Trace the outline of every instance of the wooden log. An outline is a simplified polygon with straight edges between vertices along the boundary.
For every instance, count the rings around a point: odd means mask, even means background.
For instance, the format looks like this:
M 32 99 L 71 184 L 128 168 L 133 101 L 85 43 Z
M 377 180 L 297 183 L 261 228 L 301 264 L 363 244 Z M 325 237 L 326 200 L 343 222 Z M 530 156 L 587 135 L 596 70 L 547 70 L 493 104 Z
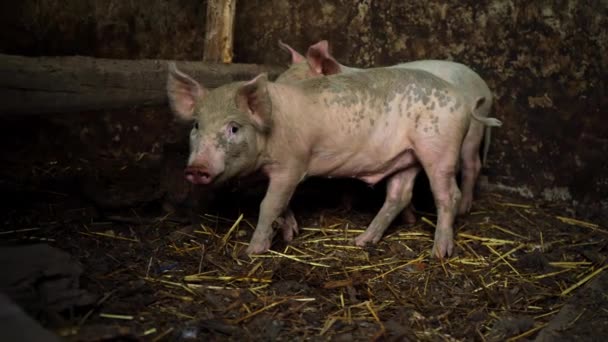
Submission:
M 234 22 L 236 4 L 237 0 L 207 0 L 207 6 L 205 40 L 203 55 L 203 62 L 224 63 L 231 63 L 233 56 L 233 44 Z
M 142 106 L 164 105 L 167 101 L 165 88 L 166 84 L 168 60 L 117 60 L 86 57 L 26 57 L 0 54 L 0 115 L 13 115 L 59 113 L 120 109 Z M 249 64 L 213 64 L 198 62 L 185 62 L 177 61 L 178 67 L 211 89 L 230 82 L 250 79 L 263 72 L 267 72 L 272 79 L 285 69 L 278 67 Z

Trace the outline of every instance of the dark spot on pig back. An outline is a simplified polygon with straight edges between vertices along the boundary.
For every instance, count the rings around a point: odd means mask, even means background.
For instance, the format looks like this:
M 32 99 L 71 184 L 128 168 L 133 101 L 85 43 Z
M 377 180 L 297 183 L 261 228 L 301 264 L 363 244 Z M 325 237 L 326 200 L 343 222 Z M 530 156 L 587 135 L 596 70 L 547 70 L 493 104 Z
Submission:
M 368 69 L 367 71 L 348 74 L 343 74 L 320 78 L 310 79 L 300 84 L 304 92 L 321 94 L 325 106 L 329 108 L 335 106 L 348 109 L 355 105 L 360 108 L 352 112 L 347 121 L 358 126 L 365 117 L 371 117 L 375 118 L 390 110 L 390 103 L 394 102 L 396 98 L 400 97 L 398 110 L 401 117 L 405 113 L 409 118 L 413 114 L 411 110 L 416 103 L 423 105 L 429 110 L 435 110 L 435 106 L 446 107 L 454 100 L 449 96 L 449 84 L 442 80 L 426 72 L 416 70 L 396 69 Z M 369 113 L 362 111 L 361 107 L 369 109 Z
M 422 101 L 424 105 L 427 105 L 429 101 L 430 100 L 428 96 L 424 95 L 422 97 Z

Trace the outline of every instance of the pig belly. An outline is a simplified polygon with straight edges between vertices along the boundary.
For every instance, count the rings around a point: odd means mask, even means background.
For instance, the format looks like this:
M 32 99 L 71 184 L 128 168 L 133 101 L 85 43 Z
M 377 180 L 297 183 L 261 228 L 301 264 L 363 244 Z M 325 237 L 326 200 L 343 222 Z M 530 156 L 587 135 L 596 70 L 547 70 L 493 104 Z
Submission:
M 330 138 L 320 139 L 315 146 L 309 166 L 308 175 L 350 178 L 357 178 L 371 185 L 375 184 L 387 176 L 418 163 L 414 148 L 414 140 L 419 137 L 412 129 L 408 122 L 399 117 L 399 113 L 394 110 L 379 114 L 371 110 L 363 113 L 370 117 L 374 117 L 376 125 L 362 123 L 360 127 L 353 128 L 350 134 L 339 135 L 340 130 L 333 129 L 324 134 Z M 337 109 L 334 113 L 334 117 L 338 117 L 340 113 Z M 331 121 L 327 126 L 332 127 L 337 125 Z
M 378 168 L 370 172 L 364 172 L 354 176 L 355 177 L 373 186 L 384 178 L 398 171 L 400 171 L 412 166 L 418 164 L 418 162 L 412 150 L 406 150 L 406 151 L 398 155 L 394 158 L 383 164 Z
M 336 153 L 329 152 L 315 153 L 315 160 L 309 169 L 308 175 L 330 177 L 353 178 L 359 179 L 373 186 L 387 176 L 396 172 L 407 168 L 418 163 L 418 161 L 411 149 L 407 149 L 396 154 L 389 159 L 384 158 L 388 153 L 385 154 L 381 152 Z

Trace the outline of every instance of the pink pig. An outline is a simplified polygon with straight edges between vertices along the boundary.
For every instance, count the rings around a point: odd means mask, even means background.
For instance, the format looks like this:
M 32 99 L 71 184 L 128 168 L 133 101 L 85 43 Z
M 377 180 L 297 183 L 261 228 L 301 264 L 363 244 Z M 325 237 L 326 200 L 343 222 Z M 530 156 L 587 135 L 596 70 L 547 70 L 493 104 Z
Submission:
M 475 112 L 486 100 L 482 97 L 472 102 L 451 84 L 425 71 L 401 68 L 380 68 L 316 78 L 290 84 L 271 83 L 263 73 L 249 82 L 234 82 L 209 91 L 170 63 L 167 87 L 171 110 L 180 118 L 193 121 L 193 128 L 190 135 L 190 154 L 185 174 L 189 181 L 196 184 L 218 184 L 232 178 L 244 176 L 260 170 L 269 178 L 267 192 L 261 204 L 258 222 L 247 250 L 249 254 L 263 253 L 270 248 L 273 234 L 272 223 L 276 221 L 282 226 L 284 238 L 289 241 L 298 230 L 288 205 L 298 184 L 307 177 L 315 176 L 356 178 L 373 185 L 387 178 L 387 192 L 384 204 L 365 232 L 355 238 L 355 244 L 377 243 L 393 219 L 410 203 L 414 178 L 422 168 L 427 172 L 437 207 L 438 218 L 433 249 L 434 255 L 440 258 L 451 255 L 453 250 L 453 223 L 461 197 L 455 178 L 460 149 L 472 118 L 486 125 L 497 125 L 499 121 L 492 118 L 481 118 Z
M 484 118 L 488 117 L 492 104 L 492 94 L 487 85 L 480 76 L 468 67 L 460 63 L 438 60 L 422 60 L 398 64 L 390 68 L 424 70 L 450 83 L 460 91 L 465 96 L 467 104 L 470 108 L 474 108 L 474 103 L 480 98 L 486 99 L 475 111 L 478 116 Z M 280 46 L 291 53 L 292 63 L 289 69 L 278 77 L 277 82 L 289 83 L 320 76 L 342 73 L 352 73 L 365 70 L 342 65 L 331 55 L 328 42 L 324 40 L 310 46 L 305 57 L 283 42 L 279 41 Z M 474 187 L 482 166 L 478 151 L 484 134 L 484 124 L 476 120 L 471 120 L 468 130 L 461 148 L 460 159 L 460 167 L 462 175 L 462 197 L 459 208 L 458 213 L 464 214 L 470 211 L 473 199 Z M 483 162 L 485 165 L 490 142 L 490 127 L 495 126 L 501 126 L 500 121 L 493 124 L 485 126 L 486 131 L 483 154 Z M 405 211 L 406 220 L 410 222 L 415 219 L 409 209 Z

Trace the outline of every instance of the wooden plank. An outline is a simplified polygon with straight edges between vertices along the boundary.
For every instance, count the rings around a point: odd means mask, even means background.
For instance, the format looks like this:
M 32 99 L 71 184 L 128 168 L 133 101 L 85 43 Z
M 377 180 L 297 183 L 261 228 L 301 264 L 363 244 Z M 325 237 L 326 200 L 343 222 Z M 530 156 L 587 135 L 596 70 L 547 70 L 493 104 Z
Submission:
M 138 106 L 166 105 L 166 91 L 167 65 L 169 61 L 163 60 L 117 60 L 86 57 L 26 57 L 0 54 L 0 115 L 9 115 L 59 113 L 131 108 Z M 214 64 L 198 62 L 187 62 L 177 61 L 178 67 L 209 88 L 213 88 L 230 82 L 250 79 L 263 72 L 267 72 L 272 79 L 285 69 L 278 67 L 249 64 Z
M 231 63 L 233 56 L 233 44 L 234 20 L 237 0 L 207 0 L 207 7 L 205 39 L 205 44 L 203 54 L 203 62 L 226 63 Z

